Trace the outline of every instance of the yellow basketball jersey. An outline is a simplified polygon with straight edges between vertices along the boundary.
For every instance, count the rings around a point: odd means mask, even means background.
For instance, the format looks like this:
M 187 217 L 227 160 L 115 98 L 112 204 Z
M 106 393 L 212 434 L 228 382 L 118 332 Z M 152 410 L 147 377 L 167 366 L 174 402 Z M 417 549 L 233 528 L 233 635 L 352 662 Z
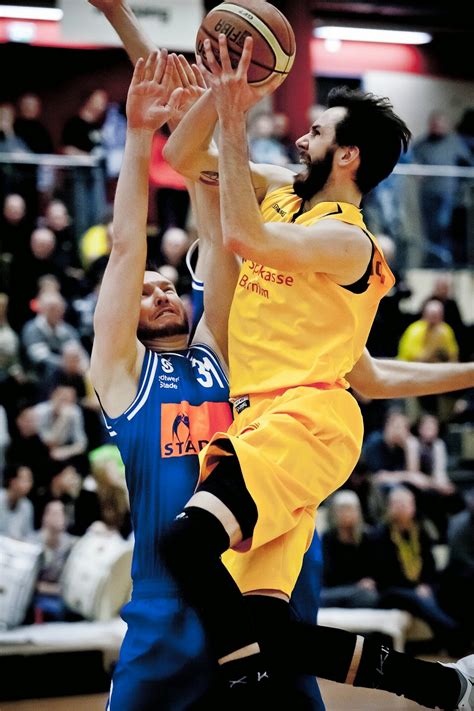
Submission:
M 302 385 L 325 383 L 348 387 L 344 378 L 361 356 L 381 298 L 391 289 L 395 280 L 375 239 L 367 230 L 360 210 L 353 205 L 341 202 L 324 202 L 299 215 L 302 201 L 289 185 L 267 195 L 260 208 L 265 222 L 286 222 L 309 226 L 322 219 L 335 219 L 358 226 L 368 235 L 374 246 L 372 261 L 368 271 L 368 287 L 360 289 L 340 286 L 323 273 L 308 272 L 294 273 L 278 271 L 249 260 L 243 261 L 229 317 L 229 348 L 231 397 L 254 393 L 262 393 Z

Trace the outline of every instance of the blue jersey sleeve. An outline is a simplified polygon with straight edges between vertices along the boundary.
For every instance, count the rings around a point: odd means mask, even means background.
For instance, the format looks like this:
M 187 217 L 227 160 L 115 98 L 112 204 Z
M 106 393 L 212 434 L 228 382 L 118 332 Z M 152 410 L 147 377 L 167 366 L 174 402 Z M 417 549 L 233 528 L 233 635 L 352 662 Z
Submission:
M 192 315 L 191 334 L 193 334 L 204 312 L 204 302 L 203 298 L 204 294 L 204 283 L 197 275 L 193 264 L 197 264 L 199 244 L 199 240 L 196 240 L 190 247 L 186 256 L 186 263 L 190 274 L 192 278 Z

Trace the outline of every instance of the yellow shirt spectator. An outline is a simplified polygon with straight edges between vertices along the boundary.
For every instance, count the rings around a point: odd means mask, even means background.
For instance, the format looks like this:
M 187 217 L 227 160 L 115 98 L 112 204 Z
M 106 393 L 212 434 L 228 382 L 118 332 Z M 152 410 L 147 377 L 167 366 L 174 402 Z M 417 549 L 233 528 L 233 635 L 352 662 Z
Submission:
M 451 327 L 443 321 L 444 315 L 444 308 L 441 302 L 437 300 L 431 300 L 424 306 L 422 318 L 409 326 L 402 335 L 399 345 L 398 358 L 402 360 L 428 362 L 434 363 L 438 362 L 457 361 L 459 350 L 455 335 Z

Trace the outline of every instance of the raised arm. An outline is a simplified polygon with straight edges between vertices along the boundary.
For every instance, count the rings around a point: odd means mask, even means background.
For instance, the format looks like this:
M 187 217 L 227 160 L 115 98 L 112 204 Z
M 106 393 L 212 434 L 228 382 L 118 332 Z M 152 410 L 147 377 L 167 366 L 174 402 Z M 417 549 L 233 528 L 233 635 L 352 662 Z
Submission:
M 197 328 L 193 341 L 206 343 L 215 349 L 222 358 L 224 362 L 228 363 L 228 318 L 240 268 L 240 261 L 235 254 L 225 248 L 222 241 L 220 214 L 219 193 L 215 189 L 196 184 L 196 214 L 199 238 L 199 248 L 202 260 L 202 279 L 204 283 L 204 314 Z
M 193 342 L 207 343 L 221 356 L 223 362 L 227 363 L 227 350 L 228 316 L 240 268 L 240 261 L 235 254 L 223 247 L 218 189 L 196 182 L 188 185 L 199 237 L 199 251 L 197 269 L 200 278 L 204 283 L 204 315 L 197 327 Z M 206 90 L 201 72 L 196 65 L 190 66 L 183 55 L 173 59 L 179 87 L 173 95 L 179 108 L 174 113 L 174 118 L 170 126 L 174 133 L 177 132 L 201 94 Z
M 140 57 L 146 57 L 157 49 L 156 45 L 148 38 L 140 26 L 134 13 L 127 0 L 88 0 L 89 3 L 101 11 L 114 29 L 121 40 L 126 51 L 134 66 Z
M 136 335 L 139 320 L 143 279 L 146 261 L 146 232 L 148 208 L 148 174 L 153 133 L 170 118 L 171 108 L 167 103 L 169 98 L 171 65 L 167 60 L 167 53 L 163 49 L 160 54 L 154 52 L 146 62 L 142 59 L 137 62 L 127 98 L 127 115 L 128 121 L 125 151 L 116 193 L 114 208 L 112 249 L 104 275 L 94 316 L 95 335 L 91 359 L 91 378 L 104 406 L 111 416 L 121 413 L 134 397 L 144 350 Z
M 192 181 L 213 187 L 219 186 L 219 153 L 216 145 L 212 141 L 217 119 L 216 109 L 210 90 L 200 98 L 183 119 L 166 144 L 163 154 L 166 160 L 179 172 Z M 293 172 L 280 166 L 249 164 L 246 143 L 244 147 L 246 168 L 250 172 L 253 189 L 259 203 L 268 192 L 281 186 L 292 184 L 294 177 Z M 259 99 L 265 94 L 261 91 Z
M 209 41 L 205 41 L 206 56 L 210 71 L 206 71 L 205 77 L 215 103 L 219 121 L 219 165 L 221 188 L 221 209 L 224 244 L 244 258 L 283 271 L 322 271 L 341 284 L 352 284 L 365 273 L 372 251 L 371 242 L 358 227 L 334 220 L 326 220 L 309 227 L 296 224 L 264 223 L 256 199 L 247 157 L 246 113 L 249 107 L 259 99 L 261 91 L 247 82 L 247 72 L 252 53 L 252 39 L 247 37 L 237 69 L 232 68 L 225 35 L 219 35 L 220 66 L 211 51 Z
M 376 399 L 400 398 L 444 393 L 474 387 L 474 363 L 450 363 L 434 364 L 384 359 L 373 359 L 366 348 L 363 354 L 347 377 L 350 384 L 355 390 L 365 397 Z

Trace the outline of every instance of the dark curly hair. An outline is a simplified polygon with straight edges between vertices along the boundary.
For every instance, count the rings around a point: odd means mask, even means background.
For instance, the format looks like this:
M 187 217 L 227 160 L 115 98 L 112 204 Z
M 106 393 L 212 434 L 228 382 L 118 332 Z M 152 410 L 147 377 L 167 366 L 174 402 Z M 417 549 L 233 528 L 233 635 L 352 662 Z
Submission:
M 335 142 L 340 146 L 355 146 L 359 148 L 360 156 L 360 165 L 356 174 L 355 181 L 361 192 L 365 195 L 390 174 L 400 158 L 401 153 L 406 151 L 411 137 L 411 132 L 401 118 L 395 114 L 389 99 L 376 96 L 371 93 L 366 93 L 343 86 L 332 89 L 329 94 L 327 104 L 328 108 L 343 107 L 347 109 L 346 115 L 336 126 Z

